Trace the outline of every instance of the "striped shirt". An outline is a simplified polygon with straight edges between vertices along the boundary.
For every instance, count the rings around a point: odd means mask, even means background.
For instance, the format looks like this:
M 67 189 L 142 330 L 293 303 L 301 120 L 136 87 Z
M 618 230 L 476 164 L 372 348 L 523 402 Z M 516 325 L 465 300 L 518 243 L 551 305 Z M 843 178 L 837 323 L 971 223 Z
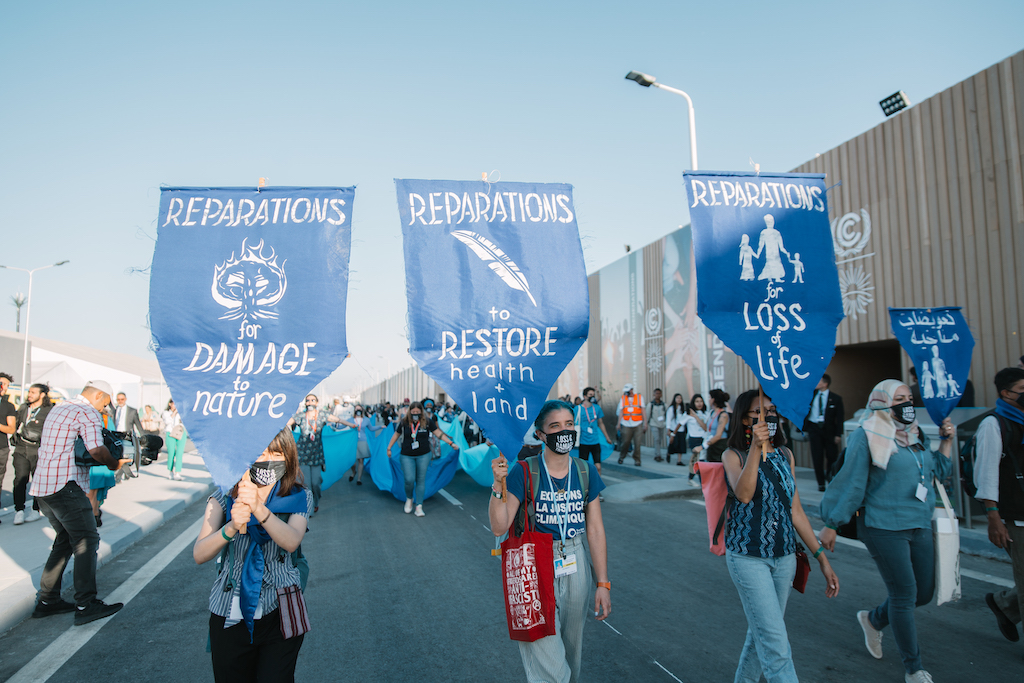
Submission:
M 777 449 L 768 453 L 767 462 L 760 465 L 754 496 L 749 503 L 742 503 L 736 498 L 732 498 L 725 540 L 726 549 L 734 553 L 761 558 L 780 558 L 796 552 L 796 534 L 792 518 L 792 505 L 795 488 L 795 482 L 787 455 Z
M 90 489 L 89 467 L 75 465 L 74 447 L 77 436 L 81 436 L 88 450 L 103 446 L 102 432 L 103 422 L 101 415 L 83 396 L 79 395 L 75 399 L 60 403 L 51 410 L 44 424 L 41 436 L 36 469 L 33 475 L 30 493 L 33 497 L 49 496 L 63 489 L 71 481 L 75 481 L 85 492 Z
M 265 565 L 261 590 L 255 617 L 258 619 L 278 608 L 277 589 L 293 585 L 298 585 L 300 581 L 298 569 L 291 560 L 290 553 L 279 546 L 271 538 L 263 547 Z M 225 628 L 238 623 L 238 619 L 231 619 L 232 601 L 237 605 L 240 593 L 242 568 L 244 560 L 251 544 L 251 536 L 247 534 L 236 534 L 231 542 L 234 547 L 232 553 L 232 566 L 221 570 L 211 590 L 209 605 L 210 613 L 227 618 Z M 227 513 L 227 500 L 224 494 L 217 490 L 209 497 L 220 505 L 226 517 Z M 313 498 L 309 489 L 305 489 L 307 511 L 305 515 L 307 519 L 313 512 Z

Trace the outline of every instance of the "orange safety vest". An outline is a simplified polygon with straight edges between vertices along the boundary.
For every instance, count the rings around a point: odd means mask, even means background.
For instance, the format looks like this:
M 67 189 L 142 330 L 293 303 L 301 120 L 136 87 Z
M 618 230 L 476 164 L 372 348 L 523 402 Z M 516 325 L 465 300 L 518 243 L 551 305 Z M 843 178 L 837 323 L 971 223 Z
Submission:
M 622 398 L 623 407 L 621 413 L 621 419 L 624 421 L 643 421 L 643 416 L 642 401 L 639 393 L 634 392 L 633 396 L 623 395 Z

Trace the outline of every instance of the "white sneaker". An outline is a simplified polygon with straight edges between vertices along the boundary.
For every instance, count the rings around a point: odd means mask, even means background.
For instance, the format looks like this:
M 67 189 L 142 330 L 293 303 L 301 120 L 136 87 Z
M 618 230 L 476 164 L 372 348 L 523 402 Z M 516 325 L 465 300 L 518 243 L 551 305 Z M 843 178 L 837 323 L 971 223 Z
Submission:
M 413 511 L 413 499 L 406 499 L 404 507 L 404 512 L 407 514 Z
M 882 659 L 882 632 L 874 628 L 870 623 L 868 610 L 857 611 L 857 619 L 864 633 L 866 647 L 871 655 L 877 659 Z M 930 675 L 922 671 L 925 675 L 930 676 L 926 679 L 911 679 L 908 673 L 906 681 L 931 681 Z
M 15 514 L 13 522 L 14 525 L 20 525 L 24 524 L 25 520 L 25 512 L 22 510 L 17 510 Z
M 420 517 L 424 517 L 425 513 L 423 512 L 422 505 L 417 505 L 415 508 L 415 513 L 414 511 L 415 516 Z
M 917 671 L 912 674 L 905 674 L 905 683 L 934 683 L 932 676 L 926 671 L 922 669 Z
M 25 516 L 25 522 L 28 523 L 36 521 L 41 518 L 41 514 L 37 510 L 33 509 L 29 509 Z

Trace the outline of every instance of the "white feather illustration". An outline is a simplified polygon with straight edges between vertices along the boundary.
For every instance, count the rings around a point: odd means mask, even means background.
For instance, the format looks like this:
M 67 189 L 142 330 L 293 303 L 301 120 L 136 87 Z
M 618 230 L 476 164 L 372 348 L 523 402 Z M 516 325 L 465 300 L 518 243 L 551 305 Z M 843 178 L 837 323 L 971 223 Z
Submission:
M 450 234 L 469 247 L 496 274 L 511 288 L 526 293 L 536 308 L 537 303 L 529 289 L 527 280 L 516 264 L 496 245 L 477 233 L 458 229 Z

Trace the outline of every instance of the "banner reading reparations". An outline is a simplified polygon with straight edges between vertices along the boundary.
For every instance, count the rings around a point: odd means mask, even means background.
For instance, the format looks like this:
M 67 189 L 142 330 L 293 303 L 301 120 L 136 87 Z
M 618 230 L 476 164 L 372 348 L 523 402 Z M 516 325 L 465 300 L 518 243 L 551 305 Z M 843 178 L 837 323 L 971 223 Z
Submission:
M 157 358 L 182 420 L 218 486 L 232 487 L 299 407 L 302 397 L 338 367 L 347 354 L 345 319 L 354 188 L 163 188 L 161 196 L 158 233 L 151 274 L 150 321 Z
M 479 423 L 489 437 L 506 456 L 513 458 L 553 384 L 587 337 L 589 325 L 589 297 L 586 272 L 569 185 L 410 180 L 396 180 L 399 210 L 403 228 L 408 306 L 410 352 L 421 368 Z
M 844 317 L 831 236 L 823 175 L 711 172 L 685 172 L 684 177 L 689 196 L 698 286 L 697 314 L 725 344 L 746 361 L 782 415 L 802 426 L 814 389 L 834 354 L 837 327 Z

